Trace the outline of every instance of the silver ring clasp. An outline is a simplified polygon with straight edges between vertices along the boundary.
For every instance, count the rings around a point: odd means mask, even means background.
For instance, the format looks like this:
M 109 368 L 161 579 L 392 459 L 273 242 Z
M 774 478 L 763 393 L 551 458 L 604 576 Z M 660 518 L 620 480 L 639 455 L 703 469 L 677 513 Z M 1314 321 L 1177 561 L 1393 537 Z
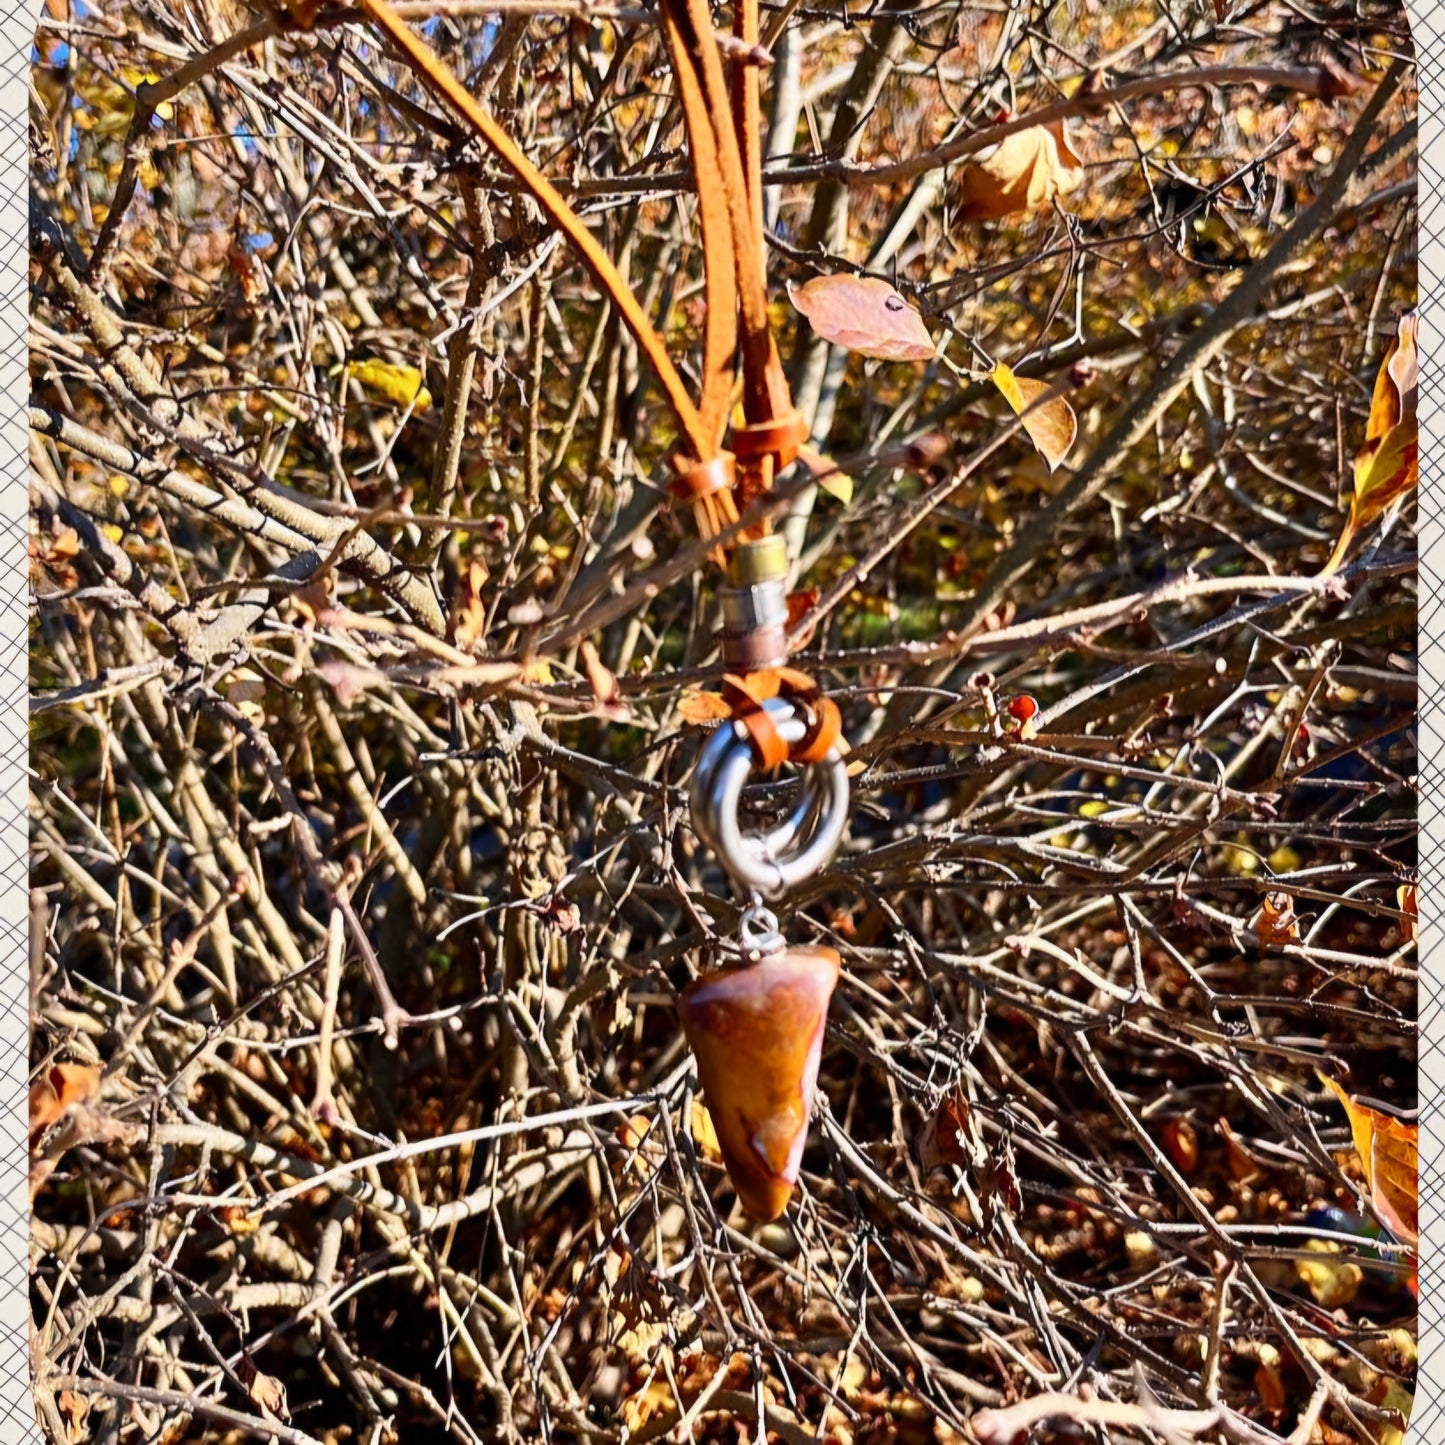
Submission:
M 820 871 L 834 856 L 846 829 L 849 805 L 849 785 L 846 766 L 836 746 L 830 749 L 821 762 L 804 765 L 799 800 L 791 815 L 767 832 L 757 835 L 744 833 L 738 815 L 742 789 L 754 767 L 754 753 L 746 725 L 735 719 L 720 725 L 706 744 L 699 759 L 691 791 L 691 816 L 696 833 L 714 850 L 742 892 L 774 899 Z M 772 698 L 763 703 L 784 743 L 801 744 L 807 733 L 807 722 L 799 709 L 786 699 Z

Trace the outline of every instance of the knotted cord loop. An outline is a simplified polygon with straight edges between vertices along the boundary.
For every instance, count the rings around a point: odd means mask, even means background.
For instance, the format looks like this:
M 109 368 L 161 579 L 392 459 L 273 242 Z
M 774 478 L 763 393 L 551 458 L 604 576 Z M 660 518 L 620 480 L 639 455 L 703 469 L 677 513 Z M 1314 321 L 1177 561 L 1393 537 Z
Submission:
M 749 423 L 734 429 L 732 437 L 733 452 L 739 461 L 745 464 L 753 462 L 764 456 L 772 456 L 779 472 L 797 457 L 800 447 L 808 439 L 809 429 L 801 413 L 794 409 L 781 416 L 768 420 Z
M 678 471 L 669 489 L 675 499 L 685 502 L 695 502 L 722 492 L 731 492 L 736 482 L 736 458 L 733 452 L 720 452 L 709 460 Z

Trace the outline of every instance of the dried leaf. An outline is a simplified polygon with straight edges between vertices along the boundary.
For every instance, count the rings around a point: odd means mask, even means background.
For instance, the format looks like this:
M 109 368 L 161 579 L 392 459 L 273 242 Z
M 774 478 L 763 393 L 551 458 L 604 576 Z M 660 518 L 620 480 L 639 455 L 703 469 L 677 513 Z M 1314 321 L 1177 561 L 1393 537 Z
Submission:
M 1400 930 L 1402 941 L 1414 941 L 1417 935 L 1418 909 L 1418 890 L 1415 884 L 1400 885 L 1397 891 L 1397 906 L 1406 916 L 1400 921 Z
M 1066 457 L 1077 435 L 1077 419 L 1068 402 L 1056 395 L 1047 383 L 1034 379 L 1017 377 L 1006 364 L 999 362 L 993 367 L 992 379 L 1015 413 L 1021 416 L 1024 429 L 1052 473 Z
M 1412 1415 L 1415 1398 L 1413 1391 L 1402 1381 L 1391 1379 L 1371 1394 L 1371 1402 L 1398 1412 L 1407 1425 Z M 1407 1431 L 1387 1422 L 1378 1422 L 1371 1428 L 1379 1445 L 1406 1445 Z
M 1170 1157 L 1184 1175 L 1192 1174 L 1198 1167 L 1200 1154 L 1196 1129 L 1187 1120 L 1177 1119 L 1166 1124 L 1163 1131 L 1164 1146 Z
M 1405 1245 L 1418 1246 L 1418 1127 L 1356 1101 L 1328 1076 L 1316 1075 L 1340 1100 L 1349 1118 L 1354 1142 L 1370 1194 L 1372 1207 L 1382 1223 Z
M 258 1370 L 247 1388 L 250 1397 L 260 1410 L 263 1419 L 269 1422 L 284 1423 L 290 1419 L 285 1388 L 281 1381 Z
M 1314 1259 L 1297 1261 L 1296 1269 L 1300 1279 L 1317 1303 L 1327 1310 L 1333 1310 L 1351 1304 L 1363 1281 L 1363 1271 L 1357 1263 L 1340 1259 L 1340 1245 L 1336 1242 L 1311 1239 L 1305 1242 L 1304 1249 L 1318 1256 Z
M 820 488 L 845 505 L 851 502 L 853 495 L 853 482 L 852 477 L 840 470 L 832 458 L 810 446 L 804 445 L 799 448 L 798 458 L 808 470 Z
M 1329 577 L 1338 569 L 1354 536 L 1381 516 L 1391 505 L 1418 485 L 1419 473 L 1418 383 L 1419 363 L 1417 347 L 1418 313 L 1411 311 L 1400 318 L 1396 339 L 1390 345 L 1377 375 L 1364 442 L 1354 461 L 1354 488 L 1347 523 L 1323 574 Z
M 69 1148 L 134 1137 L 138 1127 L 122 1123 L 95 1108 L 100 1086 L 101 1072 L 92 1066 L 75 1064 L 54 1064 L 30 1090 L 30 1151 L 29 1188 L 32 1201 Z
M 678 714 L 685 723 L 696 726 L 725 720 L 732 716 L 732 708 L 720 694 L 685 688 L 678 701 Z
M 790 301 L 808 320 L 814 332 L 827 341 L 871 357 L 885 360 L 918 361 L 931 360 L 937 351 L 919 313 L 887 282 L 879 278 L 841 274 L 815 278 L 799 288 L 789 288 Z
M 918 1140 L 918 1157 L 923 1169 L 929 1170 L 945 1165 L 964 1167 L 983 1164 L 985 1157 L 982 1140 L 978 1133 L 967 1098 L 962 1093 L 954 1093 L 945 1098 L 934 1114 L 925 1124 Z
M 1279 947 L 1299 941 L 1301 935 L 1298 918 L 1294 911 L 1292 897 L 1285 891 L 1273 891 L 1266 894 L 1258 917 L 1254 924 L 1253 930 L 1262 947 Z
M 992 219 L 1049 205 L 1057 195 L 1075 188 L 1082 163 L 1072 147 L 1064 121 L 1014 132 L 984 156 L 960 172 L 961 204 L 956 216 L 962 220 Z
M 615 676 L 601 661 L 596 648 L 589 640 L 584 640 L 579 649 L 596 702 L 605 714 L 616 719 L 624 719 L 631 715 L 622 699 L 619 685 Z
M 51 1066 L 42 1077 L 32 1084 L 29 1099 L 30 1133 L 33 1148 L 41 1133 L 60 1120 L 72 1107 L 89 1103 L 98 1093 L 101 1075 L 99 1069 L 93 1066 L 71 1063 L 58 1063 Z
M 431 405 L 431 394 L 423 384 L 423 375 L 420 369 L 375 359 L 350 364 L 349 371 L 367 390 L 383 400 L 401 408 L 412 407 L 415 412 L 425 411 Z
M 489 571 L 483 562 L 473 559 L 468 565 L 466 573 L 459 585 L 452 604 L 453 640 L 458 649 L 469 650 L 484 636 L 487 626 L 487 610 L 481 593 L 489 576 Z
M 68 1390 L 62 1390 L 57 1397 L 56 1403 L 66 1426 L 66 1439 L 70 1445 L 79 1445 L 92 1436 L 86 1427 L 86 1420 L 91 1408 L 91 1397 Z
M 721 1161 L 721 1151 L 716 1131 L 707 1108 L 700 1099 L 694 1098 L 691 1107 L 690 1121 L 691 1131 L 697 1149 L 702 1158 L 710 1162 L 716 1163 Z
M 787 626 L 790 631 L 817 605 L 821 595 L 819 588 L 811 587 L 790 593 L 786 598 L 787 616 Z

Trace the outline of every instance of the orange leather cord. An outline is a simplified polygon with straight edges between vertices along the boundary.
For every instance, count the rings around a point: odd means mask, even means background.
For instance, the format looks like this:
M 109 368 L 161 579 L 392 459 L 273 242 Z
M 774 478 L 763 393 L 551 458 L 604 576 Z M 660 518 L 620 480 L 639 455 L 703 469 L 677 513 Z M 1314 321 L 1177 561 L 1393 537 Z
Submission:
M 836 704 L 829 699 L 819 696 L 807 705 L 808 716 L 807 729 L 802 740 L 790 750 L 790 760 L 799 764 L 821 763 L 841 736 L 842 726 L 841 714 Z
M 720 452 L 710 460 L 679 470 L 670 486 L 670 491 L 678 500 L 692 502 L 724 492 L 730 492 L 735 484 L 736 469 L 734 454 L 727 452 Z
M 735 428 L 732 443 L 733 452 L 740 462 L 752 462 L 764 456 L 775 456 L 779 470 L 795 459 L 801 446 L 807 439 L 809 430 L 801 414 L 793 409 L 771 420 L 752 423 Z
M 600 287 L 606 292 L 656 374 L 691 450 L 700 458 L 707 458 L 716 450 L 717 440 L 706 428 L 655 328 L 609 257 L 573 209 L 430 48 L 405 24 L 385 0 L 359 0 L 359 8 L 402 52 L 430 89 L 461 116 L 528 190 L 554 224 L 570 239 Z
M 842 731 L 841 713 L 836 704 L 822 696 L 816 680 L 798 670 L 782 667 L 740 677 L 732 673 L 724 676 L 721 696 L 748 730 L 756 763 L 770 772 L 787 760 L 799 766 L 822 762 L 838 742 Z M 790 747 L 784 742 L 763 703 L 773 697 L 782 697 L 794 702 L 805 718 L 805 733 L 798 743 Z
M 688 133 L 699 205 L 699 218 L 703 243 L 706 308 L 703 369 L 699 409 L 704 427 L 720 443 L 727 424 L 737 340 L 737 307 L 736 270 L 732 258 L 736 244 L 726 197 L 721 187 L 718 148 L 700 78 L 689 47 L 688 34 L 671 3 L 662 5 L 662 29 L 672 60 Z
M 771 716 L 762 705 L 765 699 L 752 689 L 747 681 L 734 675 L 727 675 L 723 681 L 723 696 L 732 708 L 735 717 L 744 724 L 749 734 L 755 762 L 760 768 L 772 772 L 789 759 L 789 748 L 779 733 Z

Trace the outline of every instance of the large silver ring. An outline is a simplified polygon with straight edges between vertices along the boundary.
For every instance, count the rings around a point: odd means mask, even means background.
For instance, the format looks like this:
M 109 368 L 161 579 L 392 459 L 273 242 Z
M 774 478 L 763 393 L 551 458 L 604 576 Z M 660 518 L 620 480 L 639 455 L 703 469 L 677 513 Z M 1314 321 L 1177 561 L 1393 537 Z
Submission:
M 799 802 L 785 820 L 760 836 L 743 833 L 738 814 L 741 792 L 754 765 L 751 740 L 745 725 L 737 719 L 721 724 L 702 750 L 691 789 L 691 814 L 695 831 L 716 853 L 742 891 L 775 898 L 818 872 L 831 860 L 843 837 L 848 817 L 849 787 L 846 766 L 835 746 L 820 763 L 804 765 Z M 807 732 L 805 719 L 789 701 L 774 698 L 763 703 L 784 741 L 791 745 L 800 742 Z

